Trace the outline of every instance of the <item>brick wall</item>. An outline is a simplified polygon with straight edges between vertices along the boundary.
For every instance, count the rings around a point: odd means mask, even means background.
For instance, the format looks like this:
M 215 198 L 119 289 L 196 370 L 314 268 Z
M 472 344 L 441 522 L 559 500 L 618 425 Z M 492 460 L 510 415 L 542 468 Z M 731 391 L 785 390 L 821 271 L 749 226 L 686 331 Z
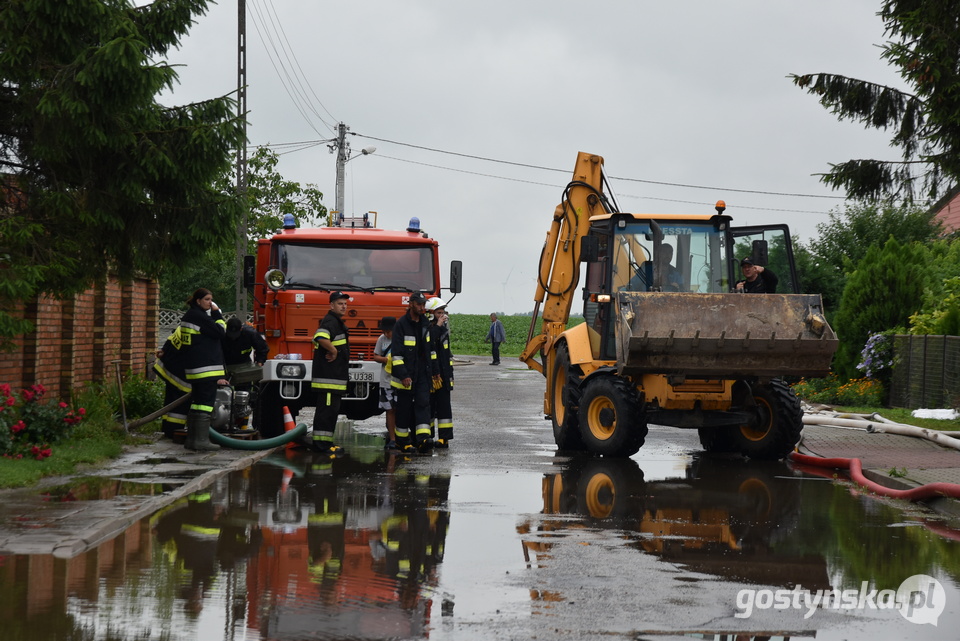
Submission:
M 145 373 L 155 348 L 158 319 L 159 287 L 155 281 L 140 278 L 124 285 L 112 278 L 107 281 L 71 298 L 60 301 L 46 296 L 24 302 L 19 315 L 34 322 L 35 332 L 16 338 L 17 350 L 0 354 L 0 383 L 8 383 L 15 391 L 39 382 L 48 390 L 47 398 L 67 400 L 76 389 L 89 383 L 115 380 L 115 361 L 119 360 L 121 373 Z

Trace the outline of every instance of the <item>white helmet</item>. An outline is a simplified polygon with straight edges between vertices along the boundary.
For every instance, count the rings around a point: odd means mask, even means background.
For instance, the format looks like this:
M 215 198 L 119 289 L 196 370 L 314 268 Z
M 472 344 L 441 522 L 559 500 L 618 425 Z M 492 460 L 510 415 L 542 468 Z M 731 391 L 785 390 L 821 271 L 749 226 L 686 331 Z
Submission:
M 431 297 L 426 301 L 425 306 L 425 311 L 432 312 L 446 307 L 446 303 L 442 299 L 438 297 Z

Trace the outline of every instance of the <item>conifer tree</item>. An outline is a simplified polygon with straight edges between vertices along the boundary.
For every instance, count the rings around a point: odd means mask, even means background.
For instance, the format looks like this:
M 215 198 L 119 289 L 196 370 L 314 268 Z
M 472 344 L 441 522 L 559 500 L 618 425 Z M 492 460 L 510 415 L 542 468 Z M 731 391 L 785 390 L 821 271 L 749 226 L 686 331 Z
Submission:
M 929 285 L 928 252 L 920 243 L 902 244 L 892 237 L 881 247 L 877 245 L 870 247 L 853 272 L 848 275 L 835 322 L 840 343 L 834 362 L 834 371 L 843 378 L 854 378 L 858 376 L 856 368 L 864 345 L 871 334 L 898 328 L 906 328 L 910 317 L 922 307 L 924 290 Z
M 136 273 L 155 275 L 166 262 L 200 254 L 218 238 L 235 236 L 239 210 L 236 198 L 215 188 L 215 181 L 230 170 L 230 151 L 244 141 L 235 101 L 226 96 L 178 107 L 158 104 L 157 95 L 177 82 L 176 71 L 162 59 L 207 8 L 208 0 L 160 0 L 137 8 L 128 0 L 18 0 L 0 3 L 0 211 L 0 338 L 22 332 L 6 312 L 13 303 L 43 293 L 62 297 L 84 289 L 111 268 L 124 279 Z
M 891 145 L 901 150 L 901 160 L 855 159 L 831 165 L 830 172 L 821 175 L 822 181 L 854 198 L 873 198 L 889 196 L 905 200 L 920 198 L 936 199 L 952 186 L 960 182 L 960 3 L 940 0 L 885 0 L 878 14 L 884 21 L 886 42 L 882 47 L 882 57 L 898 69 L 906 88 L 891 87 L 835 74 L 819 73 L 790 76 L 795 84 L 820 98 L 820 102 L 840 119 L 857 121 L 868 127 L 893 131 Z

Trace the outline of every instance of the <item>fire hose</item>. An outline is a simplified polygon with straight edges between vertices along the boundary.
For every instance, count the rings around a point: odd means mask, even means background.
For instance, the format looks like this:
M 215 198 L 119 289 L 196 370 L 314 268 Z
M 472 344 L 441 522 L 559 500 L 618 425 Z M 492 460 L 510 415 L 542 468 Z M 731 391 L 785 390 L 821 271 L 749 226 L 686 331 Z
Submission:
M 288 429 L 284 434 L 271 438 L 258 440 L 234 439 L 222 434 L 211 427 L 210 432 L 210 440 L 219 445 L 235 449 L 254 451 L 265 450 L 285 445 L 296 440 L 305 435 L 309 428 L 306 424 L 301 423 L 294 428 Z M 187 401 L 193 395 L 189 392 L 168 405 L 146 416 L 129 423 L 125 428 L 129 430 L 152 421 Z M 288 409 L 285 418 L 289 415 Z
M 861 460 L 856 458 L 824 458 L 792 452 L 789 457 L 793 461 L 802 464 L 817 467 L 836 469 L 848 469 L 852 480 L 859 485 L 868 489 L 873 492 L 884 496 L 912 501 L 917 501 L 941 497 L 960 498 L 960 485 L 956 484 L 941 482 L 932 483 L 914 488 L 903 490 L 892 489 L 870 480 L 863 475 Z
M 264 450 L 281 446 L 294 441 L 304 436 L 308 429 L 307 423 L 300 423 L 299 425 L 279 436 L 258 440 L 253 440 L 235 439 L 220 433 L 210 427 L 210 440 L 219 445 L 235 449 L 246 450 Z

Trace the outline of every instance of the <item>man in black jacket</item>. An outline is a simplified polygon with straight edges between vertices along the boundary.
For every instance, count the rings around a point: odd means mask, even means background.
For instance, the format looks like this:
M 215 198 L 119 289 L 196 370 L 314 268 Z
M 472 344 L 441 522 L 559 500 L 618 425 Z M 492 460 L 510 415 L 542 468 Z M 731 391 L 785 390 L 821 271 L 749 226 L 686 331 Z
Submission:
M 239 318 L 233 317 L 228 320 L 226 326 L 226 337 L 223 343 L 224 357 L 226 366 L 251 363 L 251 353 L 254 361 L 257 365 L 262 366 L 267 359 L 269 351 L 266 341 L 254 327 L 244 324 Z
M 396 441 L 402 452 L 412 452 L 416 449 L 422 453 L 429 453 L 433 448 L 430 409 L 431 372 L 429 323 L 425 315 L 425 297 L 418 292 L 410 295 L 408 312 L 397 320 L 393 332 L 390 361 L 391 385 L 396 393 Z
M 776 289 L 778 282 L 778 277 L 771 271 L 760 265 L 756 265 L 750 257 L 745 257 L 741 262 L 741 266 L 744 276 L 744 280 L 738 281 L 735 287 L 738 292 L 751 293 L 776 293 Z
M 311 445 L 312 449 L 335 456 L 342 453 L 342 449 L 333 443 L 335 429 L 339 414 L 341 397 L 346 393 L 349 379 L 349 352 L 348 331 L 342 319 L 347 310 L 348 295 L 340 291 L 335 291 L 330 294 L 330 310 L 321 321 L 318 329 L 313 338 L 314 354 L 312 369 L 312 387 L 317 396 L 317 403 L 313 426 Z

